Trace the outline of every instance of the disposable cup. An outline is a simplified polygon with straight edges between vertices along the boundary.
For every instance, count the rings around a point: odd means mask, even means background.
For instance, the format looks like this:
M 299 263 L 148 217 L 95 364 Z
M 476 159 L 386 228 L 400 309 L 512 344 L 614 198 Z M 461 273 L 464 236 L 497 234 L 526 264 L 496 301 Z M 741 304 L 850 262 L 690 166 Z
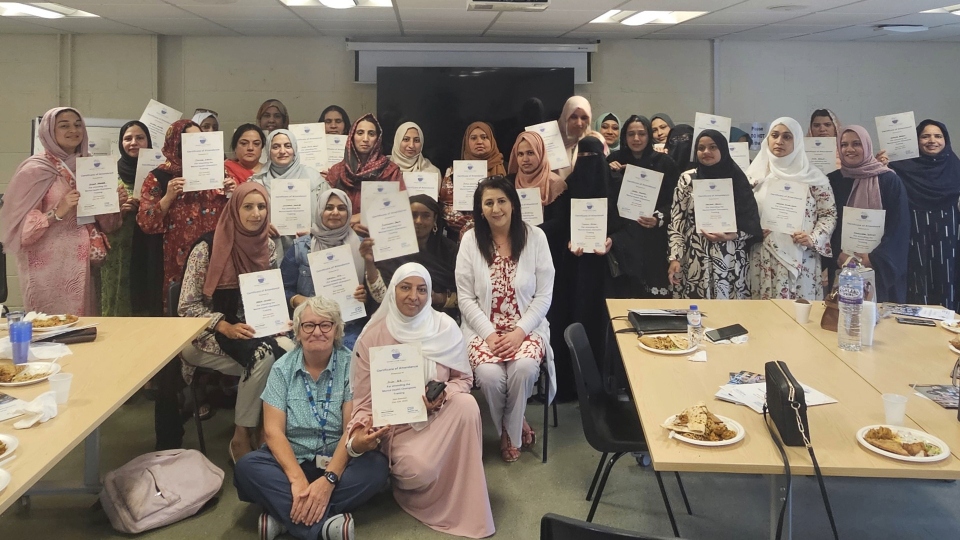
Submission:
M 48 379 L 52 391 L 56 392 L 56 404 L 65 404 L 68 399 L 71 384 L 73 376 L 72 373 L 58 373 L 50 376 Z
M 901 395 L 888 393 L 882 395 L 886 424 L 896 426 L 904 426 L 905 414 L 908 397 Z
M 806 324 L 809 320 L 812 305 L 808 300 L 799 299 L 794 302 L 795 316 L 797 322 L 801 324 Z

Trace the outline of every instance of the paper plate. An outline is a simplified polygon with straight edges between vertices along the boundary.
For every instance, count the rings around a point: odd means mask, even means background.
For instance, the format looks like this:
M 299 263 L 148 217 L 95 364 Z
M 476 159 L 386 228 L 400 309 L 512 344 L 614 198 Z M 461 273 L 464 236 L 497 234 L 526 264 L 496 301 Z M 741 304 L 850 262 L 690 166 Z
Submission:
M 19 443 L 17 437 L 10 435 L 0 434 L 0 439 L 6 447 L 6 451 L 0 454 L 0 461 L 2 461 L 11 455 L 17 448 Z
M 26 381 L 18 382 L 0 383 L 0 387 L 13 387 L 26 386 L 38 383 L 47 380 L 48 377 L 61 371 L 61 365 L 50 362 L 29 362 L 27 365 L 30 372 L 37 373 L 48 372 L 44 376 Z
M 740 441 L 745 437 L 745 430 L 741 424 L 727 417 L 719 415 L 714 415 L 718 418 L 730 429 L 736 432 L 736 436 L 731 439 L 722 441 L 702 441 L 686 437 L 679 433 L 670 430 L 669 437 L 685 443 L 693 445 L 710 447 L 727 446 L 734 444 Z M 677 415 L 671 415 L 662 423 L 666 425 L 672 424 Z
M 939 323 L 941 327 L 945 329 L 954 333 L 960 333 L 960 319 L 956 319 L 948 321 L 940 321 Z
M 8 486 L 11 481 L 11 477 L 10 473 L 1 468 L 0 469 L 0 493 Z
M 871 425 L 861 428 L 856 435 L 857 441 L 868 450 L 883 456 L 902 461 L 918 463 L 926 463 L 937 462 L 945 459 L 952 454 L 947 444 L 940 439 L 922 431 L 912 429 L 903 427 L 879 425 Z M 941 450 L 940 455 L 925 457 L 903 456 L 886 451 L 872 445 L 864 439 L 864 435 L 870 430 L 879 427 L 886 427 L 899 434 L 902 438 L 904 436 L 938 446 Z
M 666 355 L 684 355 L 692 353 L 698 350 L 698 346 L 694 346 L 684 350 L 662 350 L 653 348 L 648 346 L 639 340 L 637 343 L 640 348 L 649 352 L 657 354 Z

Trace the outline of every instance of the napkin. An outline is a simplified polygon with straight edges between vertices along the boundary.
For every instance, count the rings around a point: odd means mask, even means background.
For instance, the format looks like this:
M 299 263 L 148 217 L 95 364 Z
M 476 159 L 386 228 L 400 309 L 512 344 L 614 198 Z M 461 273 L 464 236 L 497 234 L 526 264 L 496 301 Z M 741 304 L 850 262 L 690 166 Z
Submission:
M 702 350 L 697 352 L 692 355 L 688 356 L 688 360 L 695 362 L 707 362 L 707 352 Z
M 24 418 L 14 423 L 14 428 L 19 429 L 26 429 L 32 427 L 38 423 L 43 423 L 57 416 L 58 410 L 56 402 L 56 392 L 50 391 L 42 394 L 30 402 L 18 408 L 14 412 L 19 414 L 23 414 Z
M 58 358 L 72 354 L 72 350 L 68 346 L 58 343 L 32 343 L 29 348 L 28 361 L 52 361 Z M 12 348 L 8 335 L 0 339 L 0 358 L 12 358 Z

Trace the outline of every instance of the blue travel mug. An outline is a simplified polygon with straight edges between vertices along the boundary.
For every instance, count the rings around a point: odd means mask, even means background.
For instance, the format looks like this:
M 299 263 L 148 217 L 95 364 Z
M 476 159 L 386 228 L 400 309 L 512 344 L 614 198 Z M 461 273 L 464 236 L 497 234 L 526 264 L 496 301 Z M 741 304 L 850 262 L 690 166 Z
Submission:
M 17 321 L 8 323 L 14 364 L 25 364 L 28 362 L 29 348 L 32 337 L 32 322 L 24 321 Z

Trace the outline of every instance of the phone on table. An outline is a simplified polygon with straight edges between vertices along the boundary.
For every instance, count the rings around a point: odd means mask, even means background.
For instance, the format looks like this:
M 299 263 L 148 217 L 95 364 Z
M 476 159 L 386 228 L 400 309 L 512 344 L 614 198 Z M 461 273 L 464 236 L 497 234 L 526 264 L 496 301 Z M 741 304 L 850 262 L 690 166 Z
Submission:
M 901 324 L 905 324 L 914 325 L 934 327 L 937 326 L 935 322 L 931 320 L 914 318 L 902 317 L 896 317 L 897 322 Z
M 748 334 L 748 331 L 741 324 L 735 324 L 721 328 L 720 328 L 706 332 L 706 337 L 712 342 L 716 342 L 731 339 L 731 338 Z
M 436 400 L 441 394 L 445 390 L 446 384 L 445 382 L 433 381 L 432 379 L 427 385 L 426 394 L 425 396 L 428 402 L 432 402 Z

